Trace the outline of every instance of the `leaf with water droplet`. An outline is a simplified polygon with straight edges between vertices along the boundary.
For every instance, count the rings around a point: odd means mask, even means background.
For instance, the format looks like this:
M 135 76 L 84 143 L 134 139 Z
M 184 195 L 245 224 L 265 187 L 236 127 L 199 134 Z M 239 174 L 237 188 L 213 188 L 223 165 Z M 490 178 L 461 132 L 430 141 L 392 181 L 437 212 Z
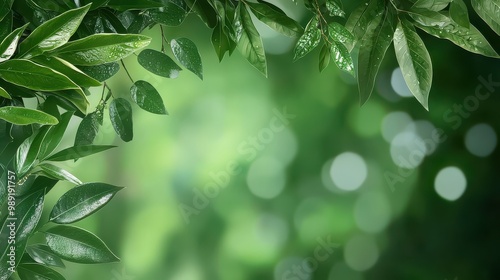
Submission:
M 500 35 L 500 0 L 471 0 L 472 6 L 479 16 L 495 31 L 497 35 Z
M 133 129 L 132 112 L 132 108 L 129 102 L 122 98 L 115 98 L 111 103 L 109 109 L 109 113 L 111 122 L 116 132 L 120 137 L 123 141 L 128 142 L 133 139 Z
M 294 60 L 297 60 L 303 57 L 310 52 L 319 45 L 321 38 L 321 31 L 318 27 L 319 20 L 317 16 L 313 16 L 310 20 L 307 25 L 303 34 L 299 39 L 295 46 L 294 53 Z
M 130 91 L 132 99 L 139 107 L 149 112 L 156 114 L 167 114 L 163 101 L 160 95 L 156 89 L 149 83 L 145 81 L 140 80 L 135 82 Z
M 345 13 L 342 8 L 342 4 L 340 0 L 326 0 L 326 7 L 329 12 L 329 15 L 332 16 L 345 17 Z
M 201 79 L 203 80 L 203 72 L 202 61 L 200 55 L 196 46 L 192 41 L 186 38 L 179 38 L 177 39 L 173 39 L 170 44 L 173 53 L 176 58 L 182 65 L 195 74 Z
M 159 51 L 154 50 L 150 49 L 144 49 L 138 56 L 138 63 L 147 70 L 157 75 L 168 78 L 178 78 L 179 73 L 182 69 L 167 55 Z
M 303 29 L 297 22 L 286 15 L 282 10 L 270 3 L 263 1 L 259 3 L 244 2 L 250 9 L 255 16 L 262 22 L 278 32 L 289 37 L 298 37 L 302 33 Z

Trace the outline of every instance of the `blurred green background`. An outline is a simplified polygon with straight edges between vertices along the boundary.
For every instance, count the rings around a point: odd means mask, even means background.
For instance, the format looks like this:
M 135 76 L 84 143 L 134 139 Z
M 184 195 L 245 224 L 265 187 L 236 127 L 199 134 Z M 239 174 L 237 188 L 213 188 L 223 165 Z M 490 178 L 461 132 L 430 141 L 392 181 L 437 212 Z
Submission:
M 204 64 L 204 82 L 186 70 L 174 81 L 157 77 L 141 69 L 134 55 L 125 61 L 133 78 L 149 81 L 160 91 L 170 115 L 166 117 L 151 114 L 134 107 L 134 140 L 127 144 L 117 138 L 109 121 L 104 123 L 95 144 L 118 144 L 116 149 L 63 166 L 86 182 L 99 181 L 127 187 L 99 213 L 77 224 L 99 235 L 121 259 L 121 263 L 101 265 L 69 265 L 62 273 L 69 279 L 130 280 L 227 280 L 274 279 L 279 280 L 316 279 L 338 280 L 386 279 L 500 279 L 498 268 L 500 231 L 497 134 L 500 128 L 498 113 L 500 86 L 499 61 L 470 54 L 449 43 L 421 33 L 433 59 L 434 81 L 430 99 L 430 112 L 425 111 L 405 87 L 391 48 L 383 64 L 373 96 L 363 107 L 359 106 L 357 87 L 353 78 L 337 70 L 333 64 L 320 74 L 318 70 L 317 51 L 293 64 L 290 52 L 294 41 L 281 36 L 262 25 L 258 25 L 268 51 L 269 78 L 263 77 L 237 53 L 219 63 L 210 43 L 210 33 L 196 17 L 190 17 L 181 27 L 165 30 L 169 39 L 187 35 L 198 45 Z M 109 82 L 115 96 L 129 98 L 130 83 L 123 70 Z M 293 4 L 282 1 L 279 5 L 304 24 L 310 16 Z M 50 193 L 46 205 L 47 211 L 71 185 L 61 183 Z M 471 18 L 498 50 L 500 45 L 495 34 L 477 18 Z M 157 27 L 144 33 L 155 38 L 150 48 L 160 49 L 160 32 Z M 78 122 L 74 119 L 72 131 L 62 147 L 71 146 Z M 93 107 L 98 103 L 100 89 L 96 88 L 92 98 Z M 290 116 L 285 120 L 279 118 L 285 110 Z M 435 132 L 442 136 L 437 144 Z

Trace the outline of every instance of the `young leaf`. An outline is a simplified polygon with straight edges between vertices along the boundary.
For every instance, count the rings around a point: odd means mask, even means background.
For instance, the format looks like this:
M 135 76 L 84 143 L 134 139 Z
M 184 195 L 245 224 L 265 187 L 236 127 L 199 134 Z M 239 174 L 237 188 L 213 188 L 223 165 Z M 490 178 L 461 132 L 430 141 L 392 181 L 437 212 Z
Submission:
M 22 176 L 29 171 L 37 158 L 40 150 L 41 145 L 48 131 L 48 127 L 44 127 L 36 131 L 37 132 L 32 135 L 23 141 L 21 145 L 18 148 L 16 152 L 15 164 L 17 173 Z
M 178 5 L 173 2 L 168 1 L 162 8 L 156 9 L 152 9 L 148 11 L 148 14 L 154 22 L 168 26 L 177 26 L 181 24 L 184 20 L 187 14 L 187 11 Z
M 23 279 L 49 280 L 66 280 L 63 276 L 56 271 L 43 265 L 37 264 L 21 264 L 17 269 L 19 276 Z
M 6 90 L 1 87 L 0 88 L 0 97 L 2 97 L 8 99 L 12 99 L 11 97 Z
M 241 54 L 258 70 L 267 77 L 267 65 L 265 53 L 261 37 L 254 25 L 251 17 L 244 4 L 239 3 L 236 15 L 236 23 L 235 23 L 237 30 L 236 32 L 238 36 L 238 47 Z
M 68 226 L 56 226 L 46 230 L 46 238 L 47 244 L 53 252 L 63 259 L 73 262 L 90 264 L 95 263 L 106 263 L 119 261 L 118 257 L 114 255 L 104 243 L 103 241 L 93 234 L 85 230 L 76 227 Z
M 29 24 L 25 24 L 24 26 L 18 28 L 8 35 L 0 44 L 0 62 L 2 62 L 7 60 L 11 58 L 15 52 L 17 48 L 17 45 L 25 29 L 28 25 Z
M 378 71 L 386 52 L 392 41 L 393 29 L 390 16 L 387 12 L 378 16 L 378 19 L 372 22 L 361 42 L 358 59 L 358 84 L 360 96 L 360 105 L 364 104 L 368 99 L 372 93 Z
M 468 28 L 470 27 L 470 23 L 468 13 L 467 7 L 463 0 L 453 0 L 450 5 L 449 11 L 451 19 L 455 22 L 463 27 Z
M 77 85 L 67 77 L 64 75 L 47 67 L 39 65 L 28 60 L 22 59 L 11 59 L 0 64 L 0 77 L 13 84 L 37 91 L 54 91 L 70 89 L 79 89 L 78 85 Z
M 26 251 L 32 259 L 38 263 L 51 266 L 65 268 L 65 266 L 63 262 L 58 256 L 53 253 L 49 247 L 43 244 L 34 244 L 34 245 L 27 246 Z
M 117 146 L 103 145 L 84 145 L 80 146 L 74 146 L 60 151 L 45 159 L 48 161 L 59 161 L 74 160 L 88 156 L 116 147 Z
M 60 167 L 47 163 L 42 163 L 37 166 L 42 169 L 41 173 L 47 177 L 58 180 L 62 180 L 63 181 L 65 180 L 74 184 L 82 184 L 82 182 L 76 177 L 72 174 L 65 170 L 60 168 Z
M 295 46 L 294 53 L 294 59 L 295 61 L 301 58 L 311 51 L 316 47 L 317 47 L 321 39 L 321 32 L 318 26 L 319 21 L 317 17 L 313 16 L 307 25 L 303 34 L 299 39 Z
M 60 224 L 69 224 L 80 220 L 91 215 L 108 203 L 118 191 L 122 189 L 122 188 L 107 184 L 101 183 L 88 183 L 76 187 L 63 194 L 52 209 L 49 219 L 52 222 Z
M 499 56 L 483 35 L 471 24 L 469 29 L 456 24 L 448 17 L 436 12 L 425 12 L 421 11 L 418 13 L 412 13 L 411 16 L 417 22 L 416 26 L 429 34 L 442 39 L 446 39 L 452 42 L 456 45 L 470 52 L 490 57 L 498 58 Z
M 156 114 L 167 114 L 163 101 L 160 95 L 156 89 L 149 83 L 145 81 L 140 80 L 135 82 L 131 89 L 131 96 L 135 103 L 141 108 L 149 112 Z
M 203 81 L 203 72 L 202 61 L 200 55 L 196 46 L 192 41 L 186 38 L 179 38 L 177 39 L 172 39 L 170 43 L 172 51 L 177 60 L 185 67 L 189 70 L 195 74 Z
M 120 137 L 123 141 L 128 142 L 133 139 L 133 130 L 132 113 L 132 109 L 130 103 L 126 100 L 122 98 L 116 98 L 110 103 L 109 111 L 111 122 L 116 132 Z
M 472 6 L 478 15 L 500 36 L 500 0 L 471 0 Z
M 346 47 L 342 44 L 338 42 L 333 42 L 330 48 L 330 51 L 332 58 L 339 69 L 349 72 L 350 74 L 354 76 L 354 66 L 352 58 L 349 52 Z
M 143 35 L 119 34 L 95 34 L 85 38 L 70 42 L 51 53 L 75 65 L 92 66 L 117 61 L 148 45 L 152 39 Z
M 60 119 L 58 124 L 49 128 L 47 135 L 41 145 L 39 155 L 39 159 L 43 160 L 45 158 L 57 148 L 62 139 L 74 112 L 70 111 L 61 115 Z
M 161 52 L 155 50 L 149 49 L 144 49 L 138 56 L 138 61 L 141 66 L 152 73 L 163 77 L 170 78 L 178 78 L 179 73 L 182 69 L 167 55 Z
M 62 59 L 55 57 L 39 56 L 31 60 L 39 64 L 50 68 L 65 75 L 66 76 L 81 87 L 91 87 L 100 86 L 101 82 L 87 75 L 70 63 Z
M 331 57 L 330 53 L 330 49 L 327 44 L 324 44 L 321 49 L 320 51 L 319 58 L 319 71 L 322 72 L 329 64 Z
M 262 1 L 261 3 L 244 2 L 250 9 L 251 12 L 262 22 L 278 32 L 286 36 L 291 37 L 298 37 L 302 34 L 303 30 L 299 23 L 287 16 L 282 10 L 270 3 Z
M 0 118 L 14 124 L 19 125 L 26 125 L 35 123 L 45 125 L 53 125 L 58 124 L 58 119 L 48 114 L 41 111 L 36 110 L 22 107 L 6 106 L 0 108 Z
M 432 83 L 432 65 L 430 56 L 423 42 L 416 32 L 413 26 L 410 22 L 404 20 L 399 22 L 394 34 L 394 44 L 396 56 L 406 82 L 411 92 L 427 111 L 428 109 L 428 98 Z
M 379 15 L 383 13 L 384 9 L 384 5 L 383 1 L 379 0 L 371 0 L 359 5 L 351 14 L 348 19 L 345 25 L 345 28 L 354 35 L 355 39 L 353 43 L 349 46 L 347 46 L 349 51 L 353 49 L 357 41 L 361 41 L 369 27 L 370 23 L 375 19 L 379 18 Z
M 329 12 L 329 15 L 333 17 L 336 16 L 341 17 L 345 17 L 345 13 L 342 8 L 341 1 L 339 0 L 326 0 L 326 7 Z
M 417 0 L 413 6 L 412 7 L 412 8 L 419 9 L 425 9 L 438 12 L 446 8 L 451 1 L 452 3 L 452 0 Z
M 119 71 L 120 67 L 120 66 L 117 62 L 110 62 L 112 63 L 108 63 L 94 66 L 80 66 L 79 69 L 89 76 L 100 82 L 106 81 L 108 79 L 115 75 Z
M 23 57 L 28 58 L 39 55 L 47 51 L 53 50 L 67 43 L 72 35 L 75 33 L 91 5 L 88 5 L 80 8 L 68 11 L 52 19 L 45 22 L 34 30 L 20 45 L 20 55 Z
M 76 133 L 74 145 L 76 146 L 87 145 L 91 145 L 93 142 L 99 130 L 99 124 L 100 126 L 99 118 L 99 114 L 102 119 L 102 114 L 98 111 L 91 113 L 84 117 L 80 123 Z

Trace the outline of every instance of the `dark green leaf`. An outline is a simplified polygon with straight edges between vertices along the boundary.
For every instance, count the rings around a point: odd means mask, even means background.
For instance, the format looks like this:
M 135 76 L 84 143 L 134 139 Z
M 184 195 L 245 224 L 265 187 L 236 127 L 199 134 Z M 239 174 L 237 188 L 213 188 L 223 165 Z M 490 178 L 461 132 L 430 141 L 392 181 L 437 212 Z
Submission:
M 224 33 L 222 24 L 218 24 L 214 29 L 211 37 L 211 41 L 217 55 L 219 59 L 221 62 L 225 54 L 229 49 L 230 44 L 228 36 Z
M 103 241 L 93 234 L 85 230 L 76 227 L 68 226 L 56 226 L 46 231 L 46 238 L 47 244 L 51 249 L 55 253 L 62 258 L 77 263 L 103 263 L 119 261 L 118 257 L 115 256 L 104 243 Z
M 172 39 L 170 43 L 172 51 L 177 60 L 185 67 L 189 70 L 195 74 L 201 79 L 203 80 L 203 72 L 202 61 L 200 55 L 196 46 L 192 41 L 186 38 L 180 38 L 176 39 Z
M 168 26 L 177 26 L 181 24 L 184 20 L 187 14 L 186 10 L 172 2 L 167 2 L 162 8 L 149 10 L 148 13 L 151 18 L 154 22 Z
M 245 2 L 248 6 L 254 15 L 261 21 L 273 29 L 282 34 L 291 37 L 298 37 L 303 33 L 303 28 L 294 20 L 288 17 L 282 10 L 275 6 L 269 3 L 265 2 L 257 3 Z
M 4 38 L 8 36 L 7 35 L 11 33 L 12 29 L 13 21 L 12 12 L 8 12 L 8 14 L 0 20 L 0 38 Z
M 405 20 L 398 23 L 397 27 L 394 34 L 394 45 L 397 59 L 403 74 L 403 76 L 411 92 L 427 111 L 428 109 L 428 98 L 432 83 L 432 65 L 430 56 L 423 42 L 414 29 L 413 25 L 409 22 Z
M 56 271 L 43 265 L 37 264 L 21 264 L 17 270 L 19 275 L 21 279 L 40 280 L 66 280 L 63 276 Z
M 345 17 L 345 13 L 342 8 L 341 3 L 339 0 L 326 0 L 326 7 L 329 12 L 329 15 L 332 16 Z
M 140 10 L 154 8 L 162 7 L 163 5 L 159 3 L 153 1 L 145 0 L 133 0 L 135 1 L 127 0 L 110 0 L 108 4 L 108 6 L 121 11 L 130 10 Z
M 58 123 L 58 119 L 50 115 L 41 111 L 36 110 L 22 107 L 6 106 L 0 108 L 0 119 L 3 119 L 11 123 L 19 125 L 24 125 L 36 123 L 44 125 L 54 125 Z
M 80 115 L 79 111 L 82 114 L 86 114 L 87 107 L 89 106 L 89 102 L 84 92 L 80 89 L 70 89 L 68 90 L 57 91 L 50 93 L 48 92 L 44 94 L 47 95 L 53 95 L 58 97 L 59 98 L 63 99 L 71 104 L 72 108 L 66 108 L 67 110 L 74 111 L 78 110 L 79 112 L 76 112 L 75 115 L 80 116 Z M 63 106 L 61 103 L 59 105 Z
M 43 264 L 58 267 L 65 268 L 65 266 L 63 262 L 58 256 L 54 254 L 48 246 L 41 244 L 34 244 L 36 245 L 31 245 L 26 248 L 26 251 L 33 260 L 41 264 Z
M 453 0 L 450 5 L 450 9 L 449 10 L 451 19 L 455 22 L 463 27 L 468 28 L 470 27 L 470 23 L 468 13 L 467 7 L 463 0 Z
M 350 74 L 354 76 L 354 64 L 351 56 L 349 52 L 345 46 L 341 43 L 337 42 L 333 42 L 331 45 L 330 49 L 330 53 L 333 60 L 339 69 L 349 72 Z
M 74 112 L 66 112 L 62 114 L 57 125 L 50 127 L 46 137 L 43 142 L 40 148 L 39 156 L 40 160 L 45 158 L 57 148 L 62 139 Z
M 251 17 L 244 4 L 239 4 L 236 15 L 236 32 L 238 40 L 238 47 L 241 54 L 258 70 L 267 77 L 267 63 L 264 49 L 261 37 L 254 25 Z
M 11 97 L 6 90 L 1 87 L 0 88 L 0 97 L 7 98 L 7 99 L 11 99 Z
M 99 130 L 99 126 L 100 124 L 99 119 L 103 117 L 100 111 L 96 111 L 89 114 L 82 119 L 79 126 L 75 137 L 75 141 L 74 146 L 91 145 L 93 142 Z
M 18 28 L 8 35 L 0 44 L 0 62 L 2 62 L 11 58 L 15 52 L 17 48 L 17 45 L 25 29 L 28 25 L 29 24 L 25 24 L 24 26 Z
M 14 0 L 3 0 L 0 4 L 0 21 L 4 19 L 9 13 L 13 4 Z
M 107 184 L 101 183 L 88 183 L 76 187 L 63 194 L 53 208 L 49 218 L 52 222 L 60 224 L 69 224 L 80 220 L 91 215 L 109 202 L 118 191 L 122 189 L 122 188 Z
M 132 109 L 130 103 L 126 100 L 122 98 L 116 98 L 110 103 L 109 111 L 111 122 L 116 132 L 120 137 L 123 141 L 128 142 L 133 139 L 133 130 L 132 113 Z
M 33 61 L 41 65 L 46 66 L 65 75 L 75 83 L 81 87 L 91 87 L 100 86 L 101 84 L 99 81 L 87 75 L 70 63 L 60 58 L 54 57 L 39 56 L 35 58 L 34 57 Z
M 327 44 L 324 44 L 321 49 L 319 56 L 319 71 L 322 72 L 329 64 L 331 58 L 330 53 L 330 49 Z
M 359 5 L 351 14 L 348 19 L 345 25 L 346 29 L 353 34 L 355 38 L 355 42 L 351 46 L 347 46 L 350 52 L 354 47 L 356 42 L 361 41 L 373 20 L 378 18 L 380 14 L 382 14 L 384 10 L 384 5 L 383 1 L 379 0 L 370 0 L 370 1 Z
M 500 36 L 500 0 L 471 0 L 472 6 L 479 16 Z
M 28 138 L 24 140 L 17 150 L 16 155 L 16 170 L 19 176 L 23 176 L 27 172 L 29 171 L 36 160 L 37 160 L 41 145 L 48 131 L 48 127 L 44 127 L 36 131 L 37 132 L 32 135 Z
M 294 60 L 297 60 L 301 58 L 317 47 L 321 39 L 321 31 L 318 27 L 319 21 L 315 15 L 309 22 L 306 27 L 303 35 L 299 39 L 295 47 L 294 52 Z
M 83 6 L 92 3 L 92 5 L 90 8 L 90 10 L 94 10 L 104 6 L 111 0 L 80 0 L 80 4 Z
M 354 43 L 354 37 L 345 27 L 340 24 L 336 22 L 333 22 L 328 25 L 329 35 L 332 38 L 337 42 L 341 43 L 345 46 L 352 46 Z
M 49 178 L 50 178 L 63 181 L 65 180 L 72 183 L 77 184 L 77 185 L 82 183 L 79 179 L 72 174 L 65 170 L 60 168 L 60 167 L 47 163 L 42 163 L 37 166 L 41 169 L 41 174 Z
M 149 49 L 144 49 L 138 56 L 138 60 L 139 64 L 147 70 L 157 75 L 168 78 L 178 78 L 179 73 L 182 69 L 167 55 L 161 52 L 155 50 Z
M 452 0 L 417 0 L 413 6 L 412 9 L 414 8 L 419 9 L 425 9 L 433 11 L 440 11 L 446 8 L 448 5 Z
M 88 156 L 116 147 L 117 146 L 101 145 L 85 145 L 81 146 L 74 146 L 60 151 L 52 155 L 45 160 L 49 161 L 59 161 L 74 160 Z
M 79 89 L 79 87 L 66 76 L 47 67 L 39 65 L 28 60 L 20 59 L 11 59 L 0 64 L 0 77 L 13 84 L 34 90 L 45 91 L 53 91 L 69 89 Z
M 105 81 L 113 76 L 119 71 L 120 67 L 120 65 L 116 62 L 110 62 L 112 63 L 108 63 L 94 66 L 80 66 L 79 69 L 89 76 L 101 82 Z
M 34 30 L 20 45 L 20 55 L 24 57 L 29 58 L 57 48 L 67 43 L 72 35 L 75 33 L 85 15 L 90 7 L 89 5 L 80 8 L 68 11 L 52 19 L 45 22 Z
M 360 97 L 360 101 L 361 105 L 365 103 L 372 93 L 375 81 L 378 71 L 386 52 L 392 41 L 394 31 L 390 17 L 390 16 L 387 12 L 379 15 L 377 20 L 373 21 L 370 25 L 366 33 L 361 42 L 358 59 L 358 82 Z
M 214 9 L 211 4 L 207 1 L 189 0 L 185 0 L 186 3 L 190 9 L 198 15 L 209 28 L 213 28 L 216 26 L 217 22 L 217 16 Z
M 139 107 L 149 112 L 157 114 L 167 114 L 163 101 L 160 95 L 156 89 L 149 83 L 145 81 L 140 80 L 135 82 L 131 89 L 131 96 L 135 103 L 137 103 Z
M 116 61 L 121 59 L 146 46 L 150 43 L 151 38 L 142 35 L 120 34 L 96 34 L 85 38 L 70 42 L 55 51 L 53 54 L 75 65 L 92 66 Z

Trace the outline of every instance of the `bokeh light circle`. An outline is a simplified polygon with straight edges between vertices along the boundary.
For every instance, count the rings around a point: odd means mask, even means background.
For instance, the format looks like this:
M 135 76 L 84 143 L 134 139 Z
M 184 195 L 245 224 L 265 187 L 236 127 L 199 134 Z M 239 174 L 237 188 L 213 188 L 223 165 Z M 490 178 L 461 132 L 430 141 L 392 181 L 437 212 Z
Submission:
M 379 250 L 378 246 L 373 238 L 369 236 L 361 235 L 357 235 L 348 240 L 344 248 L 344 259 L 348 266 L 352 269 L 358 271 L 365 271 L 369 269 L 374 266 L 377 261 L 379 257 Z
M 352 191 L 358 189 L 362 184 L 365 180 L 367 176 L 367 166 L 365 161 L 362 157 L 355 153 L 351 152 L 344 152 L 336 157 L 333 161 L 330 170 L 330 175 L 335 185 L 340 189 L 347 191 Z
M 398 67 L 393 70 L 391 77 L 391 85 L 394 90 L 399 96 L 404 97 L 411 97 L 413 96 L 404 79 L 401 69 Z
M 465 191 L 467 183 L 466 178 L 463 172 L 459 168 L 452 166 L 441 169 L 435 179 L 434 185 L 435 189 L 439 196 L 447 200 L 452 201 L 456 200 L 462 196 Z
M 357 226 L 362 230 L 369 233 L 377 233 L 383 231 L 388 225 L 390 220 L 391 212 L 388 199 L 381 193 L 377 192 L 368 192 L 360 195 L 357 199 L 355 203 L 354 210 L 354 216 Z
M 247 183 L 250 190 L 253 194 L 261 198 L 268 199 L 274 198 L 282 192 L 285 186 L 286 176 L 283 164 L 279 161 L 272 157 L 264 156 L 255 160 L 250 167 L 247 176 Z
M 408 125 L 412 123 L 412 118 L 407 113 L 403 112 L 395 111 L 397 112 L 392 112 L 386 115 L 382 121 L 381 127 L 382 129 L 382 136 L 389 144 L 395 136 L 400 133 L 407 129 Z
M 465 145 L 468 151 L 474 155 L 481 157 L 486 157 L 490 155 L 495 149 L 497 145 L 497 136 L 494 129 L 490 125 L 482 123 L 483 124 L 478 124 L 470 128 L 467 132 L 465 138 Z

